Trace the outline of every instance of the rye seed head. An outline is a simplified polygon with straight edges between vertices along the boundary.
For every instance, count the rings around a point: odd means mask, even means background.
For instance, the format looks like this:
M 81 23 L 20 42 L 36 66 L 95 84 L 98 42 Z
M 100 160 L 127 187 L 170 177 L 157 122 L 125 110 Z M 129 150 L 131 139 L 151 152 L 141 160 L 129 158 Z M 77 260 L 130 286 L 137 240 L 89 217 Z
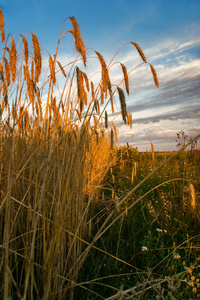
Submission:
M 127 93 L 129 96 L 129 83 L 127 70 L 124 64 L 120 63 L 120 65 L 121 65 L 124 77 L 125 84 Z
M 14 83 L 16 78 L 17 62 L 17 52 L 15 42 L 13 36 L 11 39 L 11 48 L 9 52 L 10 56 L 10 67 L 12 79 L 12 80 Z
M 150 64 L 151 71 L 153 75 L 154 82 L 157 88 L 159 88 L 159 82 L 157 76 L 157 74 L 154 67 Z
M 28 48 L 28 44 L 26 39 L 22 34 L 23 48 L 25 60 L 26 66 L 28 63 L 28 55 L 29 57 Z
M 49 56 L 49 65 L 51 74 L 51 78 L 53 82 L 54 85 L 56 83 L 55 70 L 54 61 L 50 55 Z
M 72 23 L 73 27 L 73 31 L 71 31 L 74 36 L 75 40 L 75 44 L 77 52 L 79 52 L 82 56 L 85 67 L 86 65 L 86 58 L 85 47 L 81 36 L 80 33 L 78 24 L 75 18 L 74 17 L 70 17 L 70 19 Z
M 40 73 L 41 75 L 42 64 L 42 60 L 40 47 L 39 42 L 37 36 L 33 33 L 31 33 L 32 37 L 32 41 L 34 50 L 34 54 L 35 70 L 35 82 L 37 83 L 39 79 Z
M 0 28 L 1 34 L 2 44 L 5 40 L 5 36 L 4 27 L 4 18 L 3 13 L 0 7 Z
M 95 52 L 97 55 L 101 64 L 102 70 L 102 83 L 103 93 L 106 93 L 107 89 L 108 87 L 109 89 L 109 85 L 110 81 L 107 67 L 105 61 L 103 57 L 99 52 L 95 50 Z
M 127 111 L 125 97 L 124 92 L 120 87 L 117 87 L 119 97 L 121 106 L 121 111 L 123 120 L 126 125 Z
M 66 73 L 65 73 L 64 69 L 59 61 L 57 61 L 57 63 L 62 72 L 65 77 L 66 77 Z
M 131 42 L 135 47 L 137 50 L 143 61 L 146 63 L 146 58 L 143 52 L 138 44 L 134 42 Z

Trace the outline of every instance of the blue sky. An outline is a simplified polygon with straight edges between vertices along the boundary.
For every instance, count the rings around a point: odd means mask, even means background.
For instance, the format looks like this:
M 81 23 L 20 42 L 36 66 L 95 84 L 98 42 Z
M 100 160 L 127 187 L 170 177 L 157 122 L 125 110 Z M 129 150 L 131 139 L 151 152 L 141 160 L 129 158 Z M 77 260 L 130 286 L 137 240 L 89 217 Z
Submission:
M 155 88 L 149 66 L 143 66 L 132 73 L 130 80 L 131 92 L 127 100 L 127 109 L 133 113 L 133 125 L 132 129 L 124 125 L 120 117 L 116 118 L 116 124 L 119 131 L 120 142 L 134 144 L 141 150 L 150 149 L 150 141 L 153 142 L 155 150 L 176 150 L 176 132 L 182 129 L 192 138 L 200 132 L 200 34 L 200 0 L 190 0 L 110 0 L 75 0 L 71 1 L 51 0 L 1 0 L 0 5 L 4 15 L 6 34 L 10 33 L 15 34 L 31 31 L 36 34 L 42 47 L 46 49 L 53 55 L 56 47 L 61 26 L 66 17 L 73 16 L 78 20 L 81 33 L 86 47 L 93 48 L 102 53 L 107 63 L 119 48 L 126 42 L 137 42 L 143 50 L 149 63 L 153 64 L 157 72 L 160 85 L 159 91 Z M 132 45 L 127 45 L 119 54 L 118 59 L 130 69 L 142 62 Z M 72 37 L 61 49 L 61 54 L 64 60 L 75 53 Z M 117 82 L 119 71 L 113 69 L 110 74 L 112 80 Z M 70 29 L 71 25 L 69 21 L 64 25 L 66 30 Z M 120 108 L 116 106 L 116 112 Z

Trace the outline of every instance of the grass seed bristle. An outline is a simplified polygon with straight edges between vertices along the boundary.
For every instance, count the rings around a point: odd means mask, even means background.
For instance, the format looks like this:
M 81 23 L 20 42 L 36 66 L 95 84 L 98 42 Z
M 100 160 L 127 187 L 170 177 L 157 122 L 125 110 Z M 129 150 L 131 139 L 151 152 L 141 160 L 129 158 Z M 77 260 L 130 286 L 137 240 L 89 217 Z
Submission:
M 85 47 L 81 36 L 80 33 L 78 24 L 75 18 L 74 17 L 70 17 L 70 19 L 72 23 L 74 31 L 72 32 L 74 36 L 75 40 L 75 43 L 77 52 L 79 52 L 82 56 L 85 67 L 86 65 L 86 58 Z
M 8 87 L 10 84 L 10 67 L 8 62 L 6 58 L 4 57 L 3 57 L 5 69 L 5 73 L 7 84 Z
M 26 66 L 28 63 L 28 58 L 29 54 L 28 49 L 28 43 L 25 37 L 22 35 L 23 47 L 24 54 Z
M 43 118 L 42 107 L 42 103 L 40 95 L 39 89 L 40 88 L 36 87 L 36 94 L 38 101 L 39 111 L 39 115 L 41 121 Z
M 91 81 L 90 83 L 91 87 L 92 101 L 93 102 L 95 98 L 94 87 L 94 83 Z
M 86 106 L 87 104 L 87 94 L 84 88 L 83 80 L 83 76 L 81 70 L 77 67 L 76 67 L 77 83 L 78 96 L 80 99 L 80 107 L 82 112 L 83 104 L 83 102 Z
M 7 97 L 8 93 L 7 89 L 7 85 L 5 81 L 3 81 L 3 96 L 6 97 Z
M 30 76 L 29 72 L 28 67 L 24 66 L 24 72 L 25 76 L 24 76 L 26 80 L 27 84 L 27 88 L 29 99 L 32 104 L 32 106 L 34 106 L 33 102 L 34 98 L 34 90 L 33 81 Z
M 111 109 L 111 110 L 114 115 L 114 107 L 113 96 L 111 92 L 110 95 Z
M 2 64 L 0 62 L 0 79 L 3 83 L 4 79 L 4 73 Z
M 39 42 L 37 36 L 33 33 L 31 33 L 32 37 L 32 41 L 34 50 L 34 54 L 35 70 L 35 82 L 37 83 L 39 79 L 40 73 L 41 75 L 42 64 L 42 60 L 40 47 Z
M 134 42 L 131 42 L 135 47 L 137 50 L 142 59 L 146 64 L 146 61 L 147 63 L 146 58 L 143 52 L 138 44 Z
M 151 71 L 153 75 L 154 82 L 157 88 L 159 88 L 159 83 L 158 79 L 157 74 L 154 67 L 150 64 Z
M 84 78 L 86 85 L 86 86 L 88 93 L 90 89 L 89 86 L 89 81 L 86 73 L 82 71 L 82 74 Z
M 51 77 L 54 85 L 56 83 L 55 70 L 54 61 L 50 55 L 49 56 L 49 64 L 51 75 Z
M 100 93 L 101 101 L 101 105 L 105 104 L 104 103 L 104 95 L 102 86 L 100 83 Z
M 120 65 L 121 65 L 124 77 L 125 85 L 127 94 L 129 95 L 129 82 L 127 70 L 124 64 L 120 63 Z
M 34 62 L 32 59 L 31 64 L 31 78 L 33 81 L 35 74 L 35 73 L 34 70 L 35 72 L 34 66 Z
M 94 120 L 94 128 L 98 127 L 97 126 L 97 118 L 94 114 L 93 118 Z
M 127 125 L 131 124 L 130 123 L 130 114 L 127 110 Z
M 57 61 L 57 63 L 64 76 L 66 77 L 66 73 L 65 73 L 64 69 L 59 61 Z
M 111 84 L 109 81 L 107 85 L 108 87 L 110 97 L 111 107 L 112 112 L 114 115 L 114 108 L 113 95 L 112 91 Z
M 95 52 L 97 55 L 101 64 L 102 70 L 102 83 L 103 93 L 106 93 L 108 86 L 108 85 L 110 82 L 108 71 L 105 61 L 103 58 L 103 57 L 99 52 L 95 50 Z
M 129 112 L 127 112 L 127 123 L 130 127 L 131 129 L 132 127 L 132 114 Z
M 106 110 L 105 113 L 105 128 L 108 128 L 108 115 Z
M 113 123 L 112 123 L 115 137 L 116 142 L 118 143 L 119 142 L 118 137 L 118 136 L 115 124 Z
M 193 210 L 196 208 L 196 198 L 195 191 L 194 187 L 192 183 L 189 184 L 189 188 L 191 199 L 191 206 Z
M 3 13 L 0 7 L 0 28 L 1 34 L 2 44 L 5 40 L 5 36 L 4 27 L 4 18 Z
M 23 67 L 24 80 L 27 81 L 26 74 L 26 66 L 24 64 Z
M 100 108 L 98 100 L 95 100 L 94 102 L 94 106 L 97 113 L 98 114 L 100 114 Z
M 127 112 L 125 97 L 124 91 L 119 87 L 117 87 L 119 98 L 121 106 L 121 110 L 122 118 L 125 124 L 126 124 Z
M 152 156 L 152 160 L 154 160 L 155 156 L 154 146 L 152 142 L 150 142 L 151 144 L 151 148 Z
M 10 56 L 10 63 L 11 77 L 13 82 L 15 82 L 16 77 L 17 63 L 17 52 L 15 42 L 13 36 L 11 39 L 11 48 L 9 52 Z
M 111 150 L 113 150 L 114 146 L 114 133 L 112 127 L 110 132 L 111 146 Z

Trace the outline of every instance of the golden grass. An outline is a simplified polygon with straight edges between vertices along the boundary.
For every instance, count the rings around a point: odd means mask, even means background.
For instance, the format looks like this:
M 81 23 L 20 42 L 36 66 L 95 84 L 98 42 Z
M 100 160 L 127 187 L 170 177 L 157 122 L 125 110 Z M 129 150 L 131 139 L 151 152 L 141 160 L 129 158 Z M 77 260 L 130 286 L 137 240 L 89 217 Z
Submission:
M 2 44 L 5 40 L 5 36 L 4 27 L 4 18 L 3 13 L 0 7 L 0 28 L 1 34 Z
M 152 160 L 154 160 L 155 156 L 154 146 L 152 142 L 150 142 L 151 144 L 151 150 L 152 156 Z
M 28 65 L 29 52 L 28 47 L 28 43 L 25 37 L 23 35 L 21 36 L 22 38 L 23 44 L 23 48 L 24 54 L 25 64 Z
M 146 61 L 147 63 L 146 58 L 142 50 L 138 44 L 134 42 L 131 42 L 131 44 L 133 44 L 137 50 L 142 59 L 146 64 Z
M 97 55 L 101 64 L 102 70 L 102 89 L 103 93 L 106 93 L 108 88 L 108 84 L 110 84 L 109 73 L 108 74 L 108 69 L 106 65 L 105 61 L 103 57 L 99 52 L 95 50 L 95 52 Z
M 49 56 L 49 65 L 51 74 L 51 78 L 54 85 L 56 83 L 55 70 L 55 68 L 54 61 L 50 55 Z
M 125 65 L 121 63 L 119 64 L 121 65 L 124 77 L 124 80 L 127 94 L 129 95 L 129 83 L 127 70 Z
M 31 31 L 32 39 L 33 47 L 34 51 L 34 55 L 35 69 L 35 83 L 37 83 L 39 79 L 40 73 L 41 75 L 42 65 L 42 60 L 40 47 L 39 42 L 37 36 L 33 33 Z
M 196 207 L 196 196 L 194 187 L 192 183 L 189 183 L 189 187 L 191 202 L 191 206 L 194 211 Z
M 86 65 L 86 59 L 85 46 L 83 42 L 82 37 L 81 37 L 78 24 L 75 18 L 74 17 L 70 17 L 71 23 L 72 21 L 73 28 L 73 32 L 72 32 L 74 36 L 75 40 L 75 43 L 77 52 L 79 52 L 82 56 L 85 67 Z
M 157 74 L 154 67 L 150 64 L 151 71 L 153 75 L 154 82 L 157 88 L 159 88 L 159 83 L 158 79 Z
M 5 69 L 5 72 L 6 84 L 8 88 L 10 84 L 10 67 L 8 61 L 5 57 L 3 57 Z
M 77 83 L 78 95 L 79 99 L 80 97 L 80 113 L 82 112 L 84 104 L 85 105 L 87 105 L 87 94 L 84 87 L 83 74 L 81 70 L 77 67 L 76 68 Z
M 7 43 L 12 45 L 2 53 L 0 68 L 1 74 L 0 90 L 1 96 L 1 135 L 0 150 L 1 160 L 0 164 L 1 188 L 0 204 L 1 244 L 1 252 L 0 265 L 3 269 L 0 281 L 2 299 L 8 299 L 13 293 L 23 299 L 62 299 L 67 294 L 68 299 L 72 299 L 74 288 L 69 282 L 76 281 L 78 273 L 95 241 L 88 245 L 87 238 L 91 233 L 92 221 L 90 213 L 92 209 L 92 203 L 99 201 L 103 180 L 115 158 L 114 152 L 110 152 L 114 147 L 114 139 L 118 142 L 117 129 L 112 121 L 108 122 L 107 105 L 111 104 L 112 114 L 114 110 L 112 84 L 109 77 L 108 68 L 102 55 L 95 50 L 101 65 L 101 81 L 96 84 L 79 68 L 80 59 L 86 67 L 87 60 L 84 43 L 80 34 L 78 24 L 74 17 L 70 17 L 74 29 L 66 31 L 72 33 L 75 39 L 76 49 L 80 55 L 74 62 L 67 62 L 64 67 L 57 59 L 58 47 L 55 57 L 49 56 L 49 65 L 47 71 L 42 73 L 42 57 L 40 45 L 37 36 L 31 32 L 32 44 L 33 48 L 29 46 L 27 37 L 20 35 L 20 42 L 17 50 L 13 35 Z M 121 107 L 122 119 L 132 127 L 132 115 L 127 112 L 125 97 L 123 90 L 117 86 Z M 125 65 L 121 64 L 126 90 L 129 95 L 128 74 Z M 0 9 L 0 26 L 2 42 L 5 41 L 3 13 Z M 57 74 L 61 71 L 64 76 L 65 84 L 60 88 Z M 146 59 L 138 44 L 133 43 L 145 63 Z M 60 70 L 55 70 L 56 61 Z M 88 247 L 84 253 L 84 242 Z M 105 127 L 103 116 L 105 112 Z
M 10 56 L 10 67 L 12 80 L 14 83 L 16 78 L 17 62 L 17 52 L 15 42 L 13 36 L 11 39 L 11 48 L 9 52 Z
M 90 84 L 91 86 L 91 91 L 92 97 L 91 101 L 92 103 L 95 99 L 94 85 L 94 84 L 91 80 Z
M 114 132 L 115 139 L 116 143 L 119 143 L 117 131 L 116 127 L 114 123 L 112 123 L 112 125 Z
M 64 76 L 66 77 L 66 73 L 65 73 L 64 69 L 59 61 L 57 61 L 57 63 L 59 66 L 59 67 L 61 70 Z
M 131 128 L 132 128 L 132 124 L 133 122 L 132 117 L 132 113 L 128 112 L 127 113 L 127 123 L 130 127 Z

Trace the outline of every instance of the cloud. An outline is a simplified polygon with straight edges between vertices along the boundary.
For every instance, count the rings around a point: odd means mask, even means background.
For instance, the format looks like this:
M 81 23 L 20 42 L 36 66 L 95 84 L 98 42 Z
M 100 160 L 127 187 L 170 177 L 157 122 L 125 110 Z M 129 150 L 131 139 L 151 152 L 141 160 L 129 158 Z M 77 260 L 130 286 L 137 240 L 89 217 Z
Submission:
M 175 111 L 171 111 L 153 116 L 149 116 L 144 118 L 141 118 L 133 119 L 133 124 L 137 124 L 135 123 L 141 124 L 145 124 L 161 122 L 159 121 L 164 120 L 174 120 L 179 121 L 177 120 L 194 119 L 198 119 L 199 111 L 198 112 L 199 106 L 200 105 L 195 105 L 191 106 L 188 106 L 183 109 L 176 109 Z
M 176 59 L 172 65 L 160 65 L 157 67 L 160 81 L 160 89 L 157 91 L 152 84 L 152 78 L 149 78 L 149 74 L 147 74 L 147 80 L 142 82 L 142 85 L 139 86 L 127 101 L 128 110 L 133 112 L 133 119 L 135 113 L 136 115 L 135 122 L 146 122 L 144 123 L 152 122 L 156 122 L 163 119 L 182 119 L 189 115 L 191 119 L 196 118 L 199 109 L 200 81 L 200 59 L 182 59 L 178 64 Z M 144 118 L 138 118 L 139 113 L 143 114 L 149 110 L 149 116 Z M 142 70 L 140 74 L 138 71 L 139 78 L 137 78 L 138 82 L 142 77 L 145 78 L 145 70 Z M 154 108 L 156 112 L 153 112 Z
M 120 129 L 118 135 L 120 143 L 126 145 L 127 141 L 132 147 L 138 147 L 139 151 L 151 150 L 151 146 L 150 142 L 153 142 L 155 151 L 169 151 L 173 150 L 173 151 L 177 150 L 176 143 L 177 136 L 177 132 L 181 130 L 178 126 L 175 121 L 173 121 L 174 129 L 166 129 L 165 123 L 162 124 L 158 123 L 148 125 L 148 127 L 135 125 L 133 130 L 128 129 L 124 124 Z M 194 126 L 184 130 L 188 137 L 189 138 L 197 136 L 200 132 L 200 126 Z
M 173 55 L 173 57 L 177 57 L 181 55 L 183 53 L 182 52 L 190 50 L 192 48 L 196 47 L 200 45 L 200 39 L 196 39 L 189 41 L 179 41 L 172 38 L 168 39 L 166 39 L 159 42 L 155 44 L 156 45 L 145 50 L 145 54 L 146 53 L 148 58 L 152 61 L 160 60 L 162 57 L 162 61 L 163 60 L 168 57 L 172 57 L 172 53 Z

